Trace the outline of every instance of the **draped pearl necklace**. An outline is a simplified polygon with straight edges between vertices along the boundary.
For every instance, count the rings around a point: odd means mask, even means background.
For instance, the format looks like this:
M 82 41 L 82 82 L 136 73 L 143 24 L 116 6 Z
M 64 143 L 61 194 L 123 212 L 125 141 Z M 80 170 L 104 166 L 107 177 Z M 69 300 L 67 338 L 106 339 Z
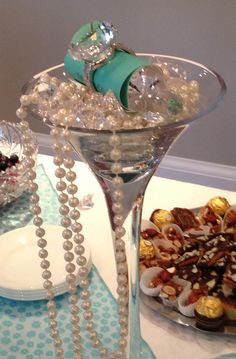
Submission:
M 54 119 L 60 117 L 60 126 L 53 127 L 50 133 L 54 140 L 54 157 L 53 161 L 56 167 L 55 174 L 58 180 L 56 187 L 58 192 L 59 212 L 61 219 L 65 266 L 69 297 L 71 329 L 75 358 L 82 359 L 80 318 L 82 314 L 86 321 L 86 328 L 93 347 L 97 349 L 100 357 L 114 359 L 124 357 L 127 344 L 128 326 L 128 275 L 124 240 L 125 230 L 123 226 L 124 219 L 123 212 L 123 180 L 119 175 L 121 167 L 119 161 L 121 157 L 121 139 L 114 129 L 110 139 L 111 150 L 110 157 L 113 162 L 112 169 L 114 176 L 113 206 L 115 229 L 115 238 L 114 242 L 117 273 L 117 301 L 120 329 L 117 350 L 111 352 L 103 345 L 95 328 L 91 306 L 89 287 L 88 271 L 86 267 L 87 261 L 84 255 L 85 249 L 83 245 L 84 239 L 82 232 L 82 225 L 79 221 L 80 213 L 78 209 L 79 201 L 77 196 L 76 173 L 73 169 L 75 163 L 71 155 L 73 150 L 69 142 L 71 134 L 69 127 L 74 119 L 68 116 L 59 116 L 59 112 L 54 115 Z M 36 228 L 37 244 L 39 248 L 40 265 L 42 269 L 43 286 L 46 292 L 50 332 L 54 345 L 56 357 L 60 359 L 64 358 L 63 343 L 58 328 L 56 304 L 54 298 L 54 291 L 51 279 L 50 263 L 48 259 L 47 242 L 47 234 L 44 229 L 41 214 L 40 199 L 37 193 L 38 187 L 36 181 L 35 162 L 32 157 L 35 150 L 27 119 L 28 109 L 31 105 L 39 102 L 40 98 L 35 93 L 21 96 L 21 105 L 16 113 L 19 119 L 25 145 L 23 155 L 28 169 L 27 174 L 29 182 L 29 189 L 32 193 L 31 197 L 32 209 L 34 216 L 33 222 Z M 78 298 L 76 284 L 76 275 L 80 277 L 81 296 L 82 302 L 81 309 L 78 305 Z M 65 95 L 66 88 L 70 96 L 71 87 L 66 83 L 60 85 L 64 92 L 57 91 L 57 97 Z M 79 268 L 73 263 L 74 257 Z

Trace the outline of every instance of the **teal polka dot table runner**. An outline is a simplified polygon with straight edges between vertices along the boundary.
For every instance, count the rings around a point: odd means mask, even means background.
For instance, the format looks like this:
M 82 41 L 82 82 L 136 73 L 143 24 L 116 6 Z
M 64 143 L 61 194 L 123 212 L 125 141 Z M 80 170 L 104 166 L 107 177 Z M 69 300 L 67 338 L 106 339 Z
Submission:
M 55 358 L 52 341 L 49 334 L 46 301 L 30 301 L 24 302 L 5 299 L 0 297 L 0 359 L 40 359 Z M 118 317 L 116 311 L 116 302 L 106 285 L 100 276 L 94 265 L 90 273 L 92 306 L 94 313 L 94 319 L 103 342 L 110 350 L 115 350 L 115 346 L 118 336 Z M 29 194 L 25 193 L 13 203 L 7 205 L 0 209 L 0 235 L 10 230 L 27 225 L 32 223 L 32 216 L 30 212 Z M 39 192 L 41 199 L 41 205 L 45 222 L 49 224 L 59 224 L 57 196 L 44 170 L 43 166 L 39 165 L 37 169 L 37 179 L 39 186 Z M 58 313 L 59 329 L 64 343 L 65 359 L 70 359 L 74 358 L 70 327 L 70 315 L 68 307 L 68 294 L 64 294 L 56 298 Z M 90 341 L 86 335 L 85 326 L 85 321 L 81 319 L 82 332 L 83 358 L 88 359 L 99 358 L 96 350 L 91 347 Z M 155 357 L 146 343 L 142 339 L 142 359 L 152 359 Z M 78 294 L 80 290 L 78 287 Z

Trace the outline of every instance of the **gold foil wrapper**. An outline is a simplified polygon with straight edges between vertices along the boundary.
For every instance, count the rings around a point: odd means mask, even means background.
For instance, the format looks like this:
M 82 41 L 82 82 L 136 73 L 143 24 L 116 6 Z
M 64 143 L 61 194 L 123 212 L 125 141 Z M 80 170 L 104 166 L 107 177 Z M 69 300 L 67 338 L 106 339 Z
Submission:
M 207 204 L 211 207 L 214 212 L 215 213 L 221 216 L 223 216 L 227 210 L 230 206 L 226 198 L 218 196 L 215 197 L 209 200 L 209 202 Z
M 139 256 L 140 254 L 140 259 L 151 259 L 155 257 L 155 250 L 152 243 L 151 242 L 147 240 L 141 239 L 140 242 L 140 251 Z
M 202 316 L 206 317 L 210 319 L 213 319 L 221 317 L 224 313 L 223 305 L 219 298 L 214 297 L 210 296 L 203 296 L 199 298 L 200 299 L 196 302 L 195 309 L 196 313 Z
M 169 211 L 162 209 L 156 209 L 152 214 L 150 219 L 157 227 L 161 229 L 164 225 L 169 224 L 174 222 L 174 219 L 172 215 Z

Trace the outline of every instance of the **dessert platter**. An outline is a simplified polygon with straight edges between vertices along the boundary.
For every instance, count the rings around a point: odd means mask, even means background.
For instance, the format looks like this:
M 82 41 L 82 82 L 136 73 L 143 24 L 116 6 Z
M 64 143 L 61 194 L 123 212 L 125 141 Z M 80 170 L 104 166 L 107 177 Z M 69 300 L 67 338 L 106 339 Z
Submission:
M 150 219 L 142 221 L 140 244 L 140 284 L 142 301 L 149 307 L 174 322 L 209 332 L 218 332 L 224 334 L 236 335 L 236 206 L 230 205 L 227 199 L 219 196 L 211 199 L 203 206 L 195 211 L 185 208 L 174 208 L 169 211 L 161 209 L 155 209 L 150 215 Z

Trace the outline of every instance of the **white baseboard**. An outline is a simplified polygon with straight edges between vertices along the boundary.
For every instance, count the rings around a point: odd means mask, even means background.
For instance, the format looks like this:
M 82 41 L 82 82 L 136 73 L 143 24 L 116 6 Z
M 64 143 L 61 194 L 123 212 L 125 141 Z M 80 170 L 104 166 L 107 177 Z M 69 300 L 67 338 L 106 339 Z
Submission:
M 230 166 L 209 162 L 201 161 L 185 158 L 168 155 L 166 155 L 158 168 L 157 173 L 159 176 L 171 179 L 183 181 L 185 182 L 196 183 L 210 187 L 214 187 L 232 191 L 236 191 L 236 167 Z M 53 154 L 52 147 L 52 139 L 49 135 L 37 133 L 39 148 L 40 153 L 51 155 Z

